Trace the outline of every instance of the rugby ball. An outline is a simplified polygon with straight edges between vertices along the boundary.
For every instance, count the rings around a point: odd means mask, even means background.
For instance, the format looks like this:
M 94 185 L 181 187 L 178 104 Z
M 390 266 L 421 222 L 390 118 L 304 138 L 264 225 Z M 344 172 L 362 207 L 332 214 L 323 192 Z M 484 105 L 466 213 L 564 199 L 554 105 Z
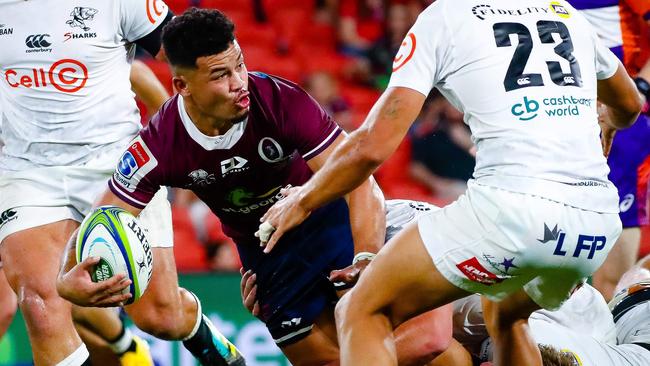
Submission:
M 124 209 L 113 206 L 102 206 L 92 211 L 82 222 L 79 229 L 76 246 L 76 258 L 78 263 L 89 257 L 99 257 L 100 261 L 92 270 L 91 277 L 94 282 L 100 282 L 118 274 L 124 274 L 133 282 L 123 293 L 131 293 L 132 297 L 125 303 L 129 304 L 140 298 L 144 293 L 151 278 L 153 269 L 153 256 L 144 228 L 136 217 Z

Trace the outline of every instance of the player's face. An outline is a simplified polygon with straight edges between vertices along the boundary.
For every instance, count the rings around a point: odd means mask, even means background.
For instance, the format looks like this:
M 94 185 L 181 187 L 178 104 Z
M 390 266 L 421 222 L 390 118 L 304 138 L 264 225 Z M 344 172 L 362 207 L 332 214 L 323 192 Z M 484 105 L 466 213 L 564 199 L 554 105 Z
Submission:
M 250 102 L 248 87 L 248 77 L 241 49 L 235 41 L 228 49 L 218 54 L 200 57 L 196 61 L 197 69 L 187 76 L 187 89 L 196 108 L 204 115 L 212 119 L 220 121 L 226 121 L 234 123 L 243 121 L 248 114 Z

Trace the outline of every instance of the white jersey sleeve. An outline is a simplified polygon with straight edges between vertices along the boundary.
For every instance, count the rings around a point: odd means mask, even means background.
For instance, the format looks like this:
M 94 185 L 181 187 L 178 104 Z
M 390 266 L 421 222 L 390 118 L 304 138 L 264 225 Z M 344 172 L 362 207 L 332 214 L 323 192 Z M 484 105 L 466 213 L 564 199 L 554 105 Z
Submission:
M 596 65 L 597 79 L 602 80 L 607 79 L 613 76 L 617 70 L 620 63 L 619 59 L 614 55 L 609 48 L 605 47 L 595 33 L 593 35 L 595 47 L 596 55 Z
M 169 11 L 167 5 L 161 0 L 119 0 L 120 28 L 119 33 L 127 42 L 133 42 L 149 34 L 161 24 Z
M 451 37 L 444 12 L 445 2 L 438 1 L 426 9 L 418 18 L 416 22 L 406 36 L 393 62 L 393 72 L 388 87 L 406 87 L 417 91 L 426 96 L 437 83 L 445 77 L 446 70 L 451 66 L 450 50 L 452 46 Z

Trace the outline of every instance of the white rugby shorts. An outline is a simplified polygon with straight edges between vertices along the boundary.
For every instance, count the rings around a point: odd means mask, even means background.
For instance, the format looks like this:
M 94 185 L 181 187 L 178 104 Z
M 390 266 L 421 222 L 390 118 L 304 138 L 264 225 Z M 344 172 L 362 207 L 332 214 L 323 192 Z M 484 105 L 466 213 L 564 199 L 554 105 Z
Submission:
M 81 222 L 88 213 L 94 202 L 107 188 L 107 182 L 113 172 L 105 169 L 82 167 L 46 167 L 24 171 L 8 173 L 0 177 L 0 243 L 10 234 L 27 229 L 68 219 Z M 173 234 L 170 204 L 167 200 L 167 190 L 163 187 L 156 194 L 144 210 L 140 213 L 139 218 L 148 232 L 148 236 L 152 247 L 173 247 Z
M 570 295 L 575 286 L 593 273 L 603 262 L 622 231 L 619 215 L 588 211 L 536 196 L 511 192 L 470 181 L 467 192 L 455 202 L 441 209 L 422 216 L 418 221 L 419 233 L 436 267 L 445 278 L 458 287 L 467 291 L 484 295 L 492 300 L 499 301 L 521 288 L 541 307 L 550 310 L 557 309 Z

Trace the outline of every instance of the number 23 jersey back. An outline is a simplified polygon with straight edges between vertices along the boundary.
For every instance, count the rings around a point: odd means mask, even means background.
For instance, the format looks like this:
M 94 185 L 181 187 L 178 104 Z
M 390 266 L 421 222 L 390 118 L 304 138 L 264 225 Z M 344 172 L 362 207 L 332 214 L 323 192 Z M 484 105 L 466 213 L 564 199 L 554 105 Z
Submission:
M 616 72 L 618 61 L 614 55 L 599 43 L 588 22 L 574 9 L 564 1 L 518 0 L 438 0 L 424 11 L 406 37 L 395 59 L 389 87 L 407 87 L 426 95 L 436 86 L 464 115 L 478 149 L 474 177 L 478 183 L 518 192 L 537 195 L 585 209 L 601 212 L 618 213 L 617 191 L 607 177 L 609 171 L 601 149 L 597 119 L 596 90 L 597 80 L 610 77 Z

